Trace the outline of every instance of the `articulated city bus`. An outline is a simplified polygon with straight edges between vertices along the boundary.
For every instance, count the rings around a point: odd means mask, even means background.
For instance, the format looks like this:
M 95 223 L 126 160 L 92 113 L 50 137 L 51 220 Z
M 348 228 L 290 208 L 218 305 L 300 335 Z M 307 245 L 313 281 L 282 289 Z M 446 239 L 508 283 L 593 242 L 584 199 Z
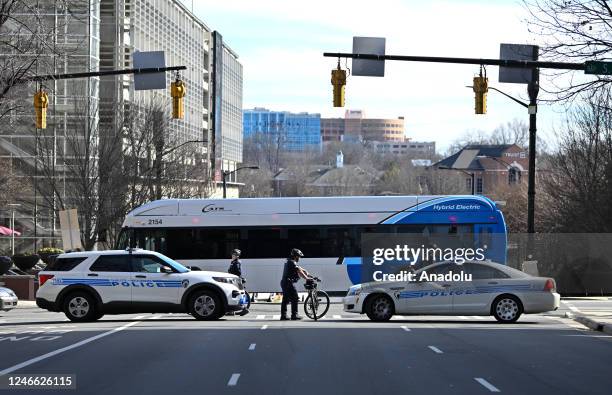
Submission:
M 236 247 L 242 251 L 243 274 L 247 279 L 248 290 L 256 292 L 278 292 L 284 260 L 292 248 L 300 248 L 306 256 L 299 263 L 307 270 L 323 278 L 322 288 L 328 291 L 345 291 L 352 285 L 360 282 L 361 236 L 368 233 L 463 234 L 471 236 L 475 245 L 486 244 L 486 258 L 501 263 L 506 262 L 506 225 L 502 214 L 493 201 L 483 196 L 404 196 L 269 198 L 237 199 L 173 199 L 153 201 L 130 212 L 125 219 L 117 248 L 138 247 L 162 253 L 188 266 L 205 270 L 226 271 L 229 265 L 231 251 Z M 492 234 L 503 236 L 491 238 Z

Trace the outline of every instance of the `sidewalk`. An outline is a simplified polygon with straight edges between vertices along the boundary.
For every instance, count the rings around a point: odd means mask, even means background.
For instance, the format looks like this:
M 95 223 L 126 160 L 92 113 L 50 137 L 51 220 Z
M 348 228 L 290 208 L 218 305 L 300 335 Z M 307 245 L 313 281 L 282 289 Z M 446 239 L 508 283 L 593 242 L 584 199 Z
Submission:
M 596 316 L 592 315 L 586 315 L 582 313 L 574 312 L 566 312 L 565 316 L 572 319 L 577 322 L 589 328 L 589 329 L 601 332 L 612 335 L 612 313 L 599 315 Z
M 17 305 L 17 309 L 31 309 L 38 308 L 35 301 L 25 300 L 19 300 Z

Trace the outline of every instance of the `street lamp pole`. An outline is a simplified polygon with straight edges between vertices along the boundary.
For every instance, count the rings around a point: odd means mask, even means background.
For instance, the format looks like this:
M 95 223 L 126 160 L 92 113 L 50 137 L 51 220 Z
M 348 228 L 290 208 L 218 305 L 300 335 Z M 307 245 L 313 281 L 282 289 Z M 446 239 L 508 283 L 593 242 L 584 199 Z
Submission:
M 13 203 L 12 204 L 8 204 L 8 206 L 10 206 L 12 210 L 11 223 L 11 256 L 15 255 L 15 211 L 16 207 L 20 207 L 21 205 L 22 204 Z
M 245 169 L 252 169 L 256 170 L 259 169 L 259 166 L 243 166 L 230 171 L 226 170 L 222 171 L 223 194 L 223 199 L 226 199 L 227 190 L 226 187 L 226 178 L 232 174 L 235 173 L 240 170 Z

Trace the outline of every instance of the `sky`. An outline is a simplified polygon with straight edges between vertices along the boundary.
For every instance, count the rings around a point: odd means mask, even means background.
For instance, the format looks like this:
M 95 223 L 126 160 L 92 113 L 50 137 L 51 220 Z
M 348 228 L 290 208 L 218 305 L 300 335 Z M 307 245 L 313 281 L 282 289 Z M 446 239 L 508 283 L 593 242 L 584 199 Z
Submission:
M 388 118 L 405 117 L 406 136 L 417 141 L 436 141 L 439 152 L 444 152 L 451 142 L 472 130 L 488 131 L 515 118 L 528 120 L 526 109 L 495 92 L 489 92 L 487 115 L 474 115 L 474 93 L 465 85 L 471 85 L 473 76 L 478 73 L 478 66 L 390 61 L 386 61 L 384 77 L 347 77 L 345 108 L 333 108 L 330 72 L 336 65 L 337 59 L 322 57 L 323 52 L 352 52 L 352 36 L 386 37 L 386 54 L 486 58 L 499 58 L 499 43 L 538 44 L 538 37 L 528 35 L 526 22 L 527 12 L 518 0 L 471 0 L 439 1 L 405 0 L 353 1 L 237 0 L 193 0 L 193 12 L 212 29 L 220 32 L 224 40 L 238 55 L 243 67 L 243 108 L 264 107 L 270 110 L 319 113 L 324 117 L 343 117 L 345 109 L 360 109 L 370 118 Z M 564 117 L 562 108 L 540 105 L 538 112 L 538 129 L 541 136 L 552 138 L 552 131 L 562 125 Z M 487 70 L 490 84 L 528 102 L 525 84 L 498 84 L 498 67 L 489 66 Z M 192 8 L 192 0 L 183 0 L 188 8 Z

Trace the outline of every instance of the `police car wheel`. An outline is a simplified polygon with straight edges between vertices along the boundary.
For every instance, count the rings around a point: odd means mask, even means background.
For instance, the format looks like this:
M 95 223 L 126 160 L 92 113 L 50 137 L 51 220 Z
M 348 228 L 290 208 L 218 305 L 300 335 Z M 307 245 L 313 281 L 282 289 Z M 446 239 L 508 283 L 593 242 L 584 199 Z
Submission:
M 392 300 L 386 295 L 382 294 L 378 295 L 375 295 L 369 299 L 365 310 L 368 317 L 373 321 L 381 322 L 390 320 L 394 312 L 394 308 Z
M 220 300 L 216 294 L 210 291 L 203 290 L 205 291 L 196 291 L 190 300 L 190 304 L 189 306 L 191 315 L 198 320 L 212 320 L 217 319 L 222 316 L 222 306 Z
M 503 295 L 495 299 L 493 303 L 492 311 L 494 316 L 498 322 L 503 323 L 511 323 L 516 322 L 523 312 L 523 308 L 521 303 L 519 299 L 512 295 Z
M 89 294 L 85 292 L 75 292 L 68 295 L 64 300 L 64 312 L 68 319 L 74 322 L 87 322 L 96 320 L 102 316 L 98 313 L 96 308 L 95 299 Z

